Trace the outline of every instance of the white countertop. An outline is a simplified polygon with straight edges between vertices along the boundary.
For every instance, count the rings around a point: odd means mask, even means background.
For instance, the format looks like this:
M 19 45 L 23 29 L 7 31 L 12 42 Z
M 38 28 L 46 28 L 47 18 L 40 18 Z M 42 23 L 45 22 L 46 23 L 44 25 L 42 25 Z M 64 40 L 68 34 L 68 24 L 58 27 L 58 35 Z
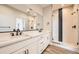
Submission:
M 37 32 L 37 31 L 28 31 L 28 32 L 23 32 L 23 34 L 18 36 L 11 36 L 7 34 L 5 35 L 4 33 L 2 36 L 0 36 L 0 47 L 2 47 L 13 43 L 12 43 L 19 42 L 19 41 L 27 40 L 36 36 L 43 34 L 42 32 Z M 1 34 L 0 35 L 1 35 Z

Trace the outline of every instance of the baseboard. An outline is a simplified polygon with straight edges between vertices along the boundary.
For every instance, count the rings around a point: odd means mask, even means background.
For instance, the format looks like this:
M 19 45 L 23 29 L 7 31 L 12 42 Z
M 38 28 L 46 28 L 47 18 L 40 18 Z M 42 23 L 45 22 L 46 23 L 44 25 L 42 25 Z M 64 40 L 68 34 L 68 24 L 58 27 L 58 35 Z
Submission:
M 62 44 L 63 43 L 58 43 L 52 42 L 48 45 L 54 45 L 65 49 L 70 50 L 76 52 L 78 52 L 79 54 L 79 52 L 78 48 L 74 48 L 68 47 Z

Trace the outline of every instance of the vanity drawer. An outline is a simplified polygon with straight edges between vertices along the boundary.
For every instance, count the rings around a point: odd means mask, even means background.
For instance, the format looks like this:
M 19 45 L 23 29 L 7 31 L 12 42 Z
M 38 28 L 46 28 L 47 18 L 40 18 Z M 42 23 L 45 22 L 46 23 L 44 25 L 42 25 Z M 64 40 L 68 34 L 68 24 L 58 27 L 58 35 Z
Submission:
M 9 54 L 14 52 L 18 50 L 27 45 L 28 45 L 32 42 L 31 39 L 27 39 L 29 40 L 25 39 L 27 40 L 19 42 L 12 44 L 11 44 L 7 46 L 0 48 L 0 54 Z
M 11 54 L 27 54 L 27 52 L 25 48 L 21 48 L 23 49 L 20 49 L 17 51 Z
M 37 38 L 32 38 L 36 41 L 34 41 L 27 46 L 27 45 L 20 49 L 12 53 L 13 54 L 37 54 L 38 52 L 38 48 L 36 47 L 38 47 L 37 43 L 38 45 L 37 41 L 38 42 L 37 40 L 36 42 Z

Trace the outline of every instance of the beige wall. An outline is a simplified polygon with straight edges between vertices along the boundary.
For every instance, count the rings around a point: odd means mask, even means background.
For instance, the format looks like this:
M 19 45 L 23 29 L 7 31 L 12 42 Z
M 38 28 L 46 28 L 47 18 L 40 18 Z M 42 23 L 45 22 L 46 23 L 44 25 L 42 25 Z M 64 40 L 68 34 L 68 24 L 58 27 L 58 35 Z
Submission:
M 71 48 L 72 49 L 72 48 L 78 48 L 77 42 L 79 42 L 79 40 L 78 40 L 78 32 L 79 32 L 79 30 L 78 30 L 78 23 L 79 23 L 79 20 L 78 19 L 79 19 L 79 17 L 78 17 L 78 12 L 77 12 L 78 5 L 71 6 L 69 7 L 69 5 L 67 5 L 66 7 L 63 8 L 63 43 L 62 43 L 64 47 Z M 77 26 L 76 29 L 72 28 L 73 25 L 76 25 Z M 57 38 L 57 35 L 54 37 Z M 54 14 L 56 10 L 54 10 Z M 74 13 L 74 15 L 71 14 Z M 55 20 L 56 18 L 52 20 Z M 57 31 L 55 33 L 57 33 Z M 56 13 L 56 14 L 58 14 Z M 75 13 L 74 13 L 75 12 Z M 53 17 L 52 17 L 53 18 Z M 52 27 L 53 28 L 53 27 Z M 56 28 L 56 27 L 55 27 Z
M 76 16 L 77 16 L 77 13 L 72 14 L 74 15 L 71 14 L 75 11 L 76 12 L 74 8 L 76 6 L 71 6 L 73 7 L 68 7 L 63 9 L 63 40 L 64 42 L 62 43 L 68 47 L 75 48 L 77 48 L 77 27 L 76 29 L 72 28 L 73 25 L 77 25 L 75 26 L 79 25 L 77 24 L 77 20 L 78 20 Z
M 71 4 L 53 4 L 52 7 L 53 12 L 54 11 L 59 9 L 62 8 L 67 7 L 73 5 Z
M 57 10 L 62 7 L 61 4 L 53 4 L 52 7 L 53 12 L 55 10 Z

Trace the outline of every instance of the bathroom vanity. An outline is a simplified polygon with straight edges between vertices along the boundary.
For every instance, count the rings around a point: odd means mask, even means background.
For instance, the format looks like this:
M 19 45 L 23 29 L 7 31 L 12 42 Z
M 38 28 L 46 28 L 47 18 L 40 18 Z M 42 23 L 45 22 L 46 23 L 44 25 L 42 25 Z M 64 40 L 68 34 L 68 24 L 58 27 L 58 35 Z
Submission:
M 43 52 L 48 45 L 50 41 L 50 37 L 49 32 L 45 32 L 41 31 L 43 32 L 40 31 L 44 29 L 43 26 L 43 16 L 36 12 L 31 9 L 27 8 L 29 11 L 30 12 L 26 11 L 28 12 L 23 12 L 23 11 L 11 6 L 12 5 L 0 5 L 0 16 L 1 14 L 0 18 L 0 54 L 38 54 Z M 13 33 L 17 32 L 17 33 L 21 31 L 23 31 L 22 34 L 23 35 L 14 35 Z M 8 32 L 9 33 L 1 33 L 2 32 Z M 17 31 L 18 28 L 20 31 Z M 10 32 L 7 31 L 12 31 Z M 5 21 L 6 19 L 6 23 Z M 39 31 L 41 32 L 38 32 Z
M 23 32 L 23 34 L 18 36 L 10 36 L 8 35 L 8 37 L 2 36 L 0 37 L 0 54 L 39 54 L 42 53 L 46 48 L 47 47 L 50 41 L 50 36 L 49 33 L 37 32 L 37 31 L 27 31 L 27 32 Z M 7 34 L 3 34 L 3 35 L 7 35 Z M 2 34 L 1 34 L 2 35 Z M 2 38 L 2 39 L 1 39 Z

